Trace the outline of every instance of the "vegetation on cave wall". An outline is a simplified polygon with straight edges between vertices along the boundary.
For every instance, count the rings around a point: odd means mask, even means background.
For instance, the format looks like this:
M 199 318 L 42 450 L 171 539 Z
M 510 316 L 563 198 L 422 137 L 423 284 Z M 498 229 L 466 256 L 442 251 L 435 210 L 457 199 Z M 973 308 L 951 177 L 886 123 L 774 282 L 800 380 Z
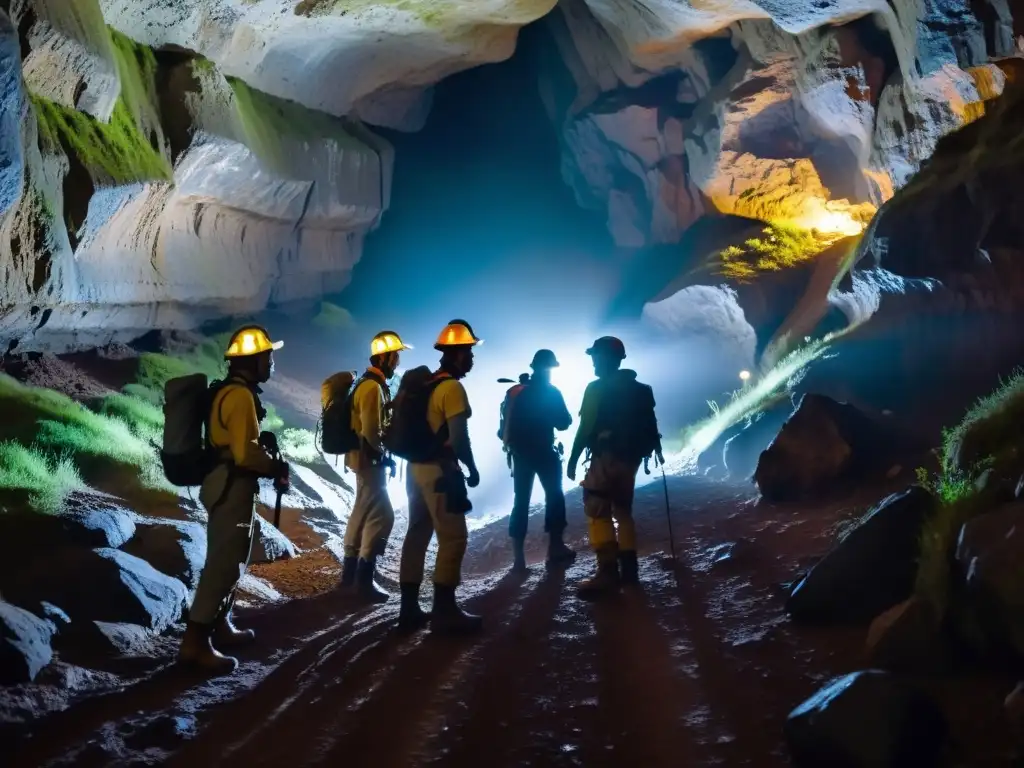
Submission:
M 715 273 L 738 282 L 749 282 L 762 273 L 778 271 L 798 266 L 810 260 L 824 249 L 828 243 L 821 240 L 811 231 L 783 223 L 769 223 L 764 227 L 761 237 L 747 239 L 740 245 L 729 246 L 718 253 L 712 266 Z
M 944 432 L 943 443 L 939 451 L 940 473 L 932 479 L 925 470 L 918 469 L 919 481 L 935 493 L 940 502 L 938 511 L 921 532 L 917 592 L 941 610 L 946 608 L 949 600 L 950 563 L 961 528 L 966 522 L 990 510 L 994 504 L 992 494 L 998 492 L 998 483 L 988 484 L 982 481 L 982 475 L 989 470 L 996 477 L 1016 474 L 1023 468 L 1020 453 L 1024 430 L 1024 371 L 1019 370 L 992 393 L 973 405 L 958 424 Z
M 104 123 L 84 113 L 32 94 L 31 99 L 38 120 L 40 140 L 44 146 L 61 147 L 65 153 L 72 153 L 85 167 L 96 182 L 128 183 L 138 181 L 171 179 L 172 169 L 163 146 L 155 95 L 156 58 L 150 48 L 137 44 L 115 30 L 110 31 L 121 83 L 121 92 L 113 110 L 109 123 Z

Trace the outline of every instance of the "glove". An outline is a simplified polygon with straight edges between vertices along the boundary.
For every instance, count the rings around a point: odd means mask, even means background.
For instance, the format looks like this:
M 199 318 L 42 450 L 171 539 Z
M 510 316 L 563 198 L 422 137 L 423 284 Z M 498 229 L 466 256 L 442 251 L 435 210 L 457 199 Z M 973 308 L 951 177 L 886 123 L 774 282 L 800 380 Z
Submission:
M 284 461 L 275 462 L 274 478 L 273 476 L 275 490 L 282 492 L 286 492 L 290 487 L 290 467 L 288 463 Z
M 466 479 L 466 483 L 468 487 L 473 488 L 477 487 L 480 482 L 480 477 L 478 472 L 475 468 L 471 468 L 468 476 Z
M 262 431 L 258 438 L 258 444 L 271 455 L 275 456 L 280 453 L 277 438 L 273 432 L 267 431 Z
M 575 462 L 570 462 L 567 466 L 567 477 L 572 481 L 576 481 L 576 473 L 577 467 Z

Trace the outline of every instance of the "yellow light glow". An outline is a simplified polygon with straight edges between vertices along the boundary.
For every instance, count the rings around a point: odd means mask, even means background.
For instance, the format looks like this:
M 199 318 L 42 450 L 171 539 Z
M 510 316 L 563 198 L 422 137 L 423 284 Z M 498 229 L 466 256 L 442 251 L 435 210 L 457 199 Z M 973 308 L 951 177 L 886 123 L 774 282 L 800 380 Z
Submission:
M 809 214 L 801 219 L 799 223 L 806 228 L 818 230 L 821 234 L 832 234 L 844 236 L 854 236 L 860 234 L 865 229 L 865 224 L 853 217 L 849 211 L 824 209 Z

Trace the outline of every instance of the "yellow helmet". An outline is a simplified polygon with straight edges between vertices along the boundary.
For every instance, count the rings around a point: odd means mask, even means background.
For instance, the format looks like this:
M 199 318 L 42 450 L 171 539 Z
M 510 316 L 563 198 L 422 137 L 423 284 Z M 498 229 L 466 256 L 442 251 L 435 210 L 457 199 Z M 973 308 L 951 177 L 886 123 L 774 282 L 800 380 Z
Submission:
M 475 346 L 483 343 L 483 340 L 476 337 L 471 327 L 465 320 L 455 319 L 448 323 L 439 335 L 435 344 L 435 349 L 442 350 L 447 347 L 470 346 Z
M 284 341 L 271 342 L 267 331 L 259 325 L 249 325 L 241 328 L 235 332 L 230 341 L 224 356 L 228 359 L 252 356 L 282 348 Z
M 390 331 L 381 331 L 372 339 L 370 347 L 371 353 L 371 357 L 392 352 L 398 352 L 409 349 L 413 349 L 412 346 L 404 343 L 397 333 Z

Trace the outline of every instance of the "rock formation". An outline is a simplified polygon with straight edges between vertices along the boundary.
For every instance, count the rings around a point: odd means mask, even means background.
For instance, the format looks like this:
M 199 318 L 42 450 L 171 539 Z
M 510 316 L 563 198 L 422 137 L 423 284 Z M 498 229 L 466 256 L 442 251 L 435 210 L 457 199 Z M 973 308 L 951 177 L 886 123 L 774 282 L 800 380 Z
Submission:
M 550 33 L 537 52 L 543 63 L 540 87 L 564 147 L 563 173 L 582 206 L 606 211 L 611 234 L 624 247 L 676 242 L 699 218 L 724 212 L 819 231 L 828 239 L 856 233 L 930 154 L 941 136 L 979 117 L 1006 77 L 990 60 L 1016 53 L 1014 15 L 1006 3 L 853 3 L 719 3 L 712 9 L 669 2 L 630 3 L 611 0 L 485 0 L 474 3 L 404 0 L 11 0 L 0 18 L 0 80 L 3 92 L 0 203 L 0 263 L 4 264 L 0 341 L 7 349 L 93 344 L 153 327 L 185 327 L 210 317 L 320 296 L 346 285 L 367 233 L 379 225 L 388 206 L 394 152 L 371 127 L 418 130 L 428 115 L 432 85 L 456 71 L 511 56 L 519 28 L 540 18 Z

